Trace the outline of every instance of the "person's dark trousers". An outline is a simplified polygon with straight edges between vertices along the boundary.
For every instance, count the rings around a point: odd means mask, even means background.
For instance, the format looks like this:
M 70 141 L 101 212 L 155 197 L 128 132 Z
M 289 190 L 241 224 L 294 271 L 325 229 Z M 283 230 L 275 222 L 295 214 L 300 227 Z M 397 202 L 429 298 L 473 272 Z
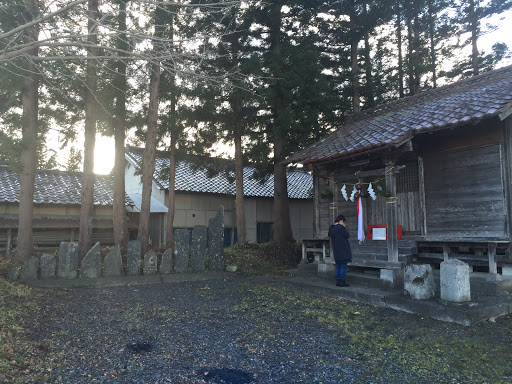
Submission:
M 346 282 L 346 277 L 347 263 L 336 262 L 335 269 L 335 278 L 337 283 L 335 284 L 338 286 L 349 286 Z

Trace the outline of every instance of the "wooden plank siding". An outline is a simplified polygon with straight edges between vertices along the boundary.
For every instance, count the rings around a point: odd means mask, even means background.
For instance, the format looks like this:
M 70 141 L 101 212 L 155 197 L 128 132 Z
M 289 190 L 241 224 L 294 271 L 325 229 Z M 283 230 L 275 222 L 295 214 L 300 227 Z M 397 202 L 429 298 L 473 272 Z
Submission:
M 508 219 L 507 222 L 507 234 L 511 240 L 512 238 L 512 225 L 511 221 L 512 217 L 512 117 L 507 117 L 504 122 L 504 136 L 502 146 L 502 152 L 503 156 L 502 160 L 502 164 L 504 191 L 506 202 L 506 211 Z M 507 261 L 512 263 L 512 245 L 510 243 L 507 254 Z
M 421 234 L 421 230 L 423 215 L 420 209 L 420 194 L 416 191 L 397 192 L 398 206 L 398 224 L 402 226 L 403 233 L 408 233 Z M 371 225 L 386 224 L 386 199 L 381 196 L 377 196 L 377 200 L 367 199 L 367 222 Z
M 329 201 L 319 196 L 318 205 L 319 226 L 318 237 L 322 238 L 327 236 L 328 230 L 330 226 L 331 222 L 330 216 Z M 329 185 L 328 179 L 326 176 L 320 175 L 318 178 L 319 195 L 321 195 L 323 191 L 328 189 L 332 191 L 332 186 Z
M 505 232 L 506 228 L 506 205 L 504 197 L 501 163 L 502 157 L 500 144 L 496 143 L 474 147 L 435 153 L 424 154 L 425 202 L 427 215 L 426 222 L 428 236 L 453 237 L 480 237 L 501 238 L 508 237 Z

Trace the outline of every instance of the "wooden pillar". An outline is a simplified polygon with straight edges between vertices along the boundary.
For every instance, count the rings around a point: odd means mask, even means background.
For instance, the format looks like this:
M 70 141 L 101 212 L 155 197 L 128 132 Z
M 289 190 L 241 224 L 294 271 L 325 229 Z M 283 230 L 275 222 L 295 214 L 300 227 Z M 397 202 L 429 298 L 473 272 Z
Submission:
M 424 168 L 423 156 L 418 156 L 418 165 L 419 187 L 419 196 L 420 200 L 421 218 L 422 223 L 421 226 L 421 234 L 426 237 L 427 233 L 426 216 L 425 191 Z
M 313 237 L 317 239 L 319 232 L 320 234 L 320 215 L 319 208 L 320 210 L 319 203 L 319 180 L 318 171 L 316 171 L 313 175 L 314 188 L 313 191 L 313 196 L 314 224 L 314 230 Z
M 386 188 L 390 195 L 387 199 L 386 203 L 387 225 L 387 239 L 388 261 L 394 262 L 398 262 L 398 251 L 397 228 L 398 215 L 397 208 L 396 185 L 396 175 L 393 171 L 394 166 L 394 162 L 385 162 L 385 174 Z
M 7 228 L 7 233 L 6 250 L 6 258 L 8 259 L 10 254 L 12 238 L 12 230 L 10 227 L 8 230 Z
M 329 176 L 329 187 L 332 193 L 333 197 L 333 201 L 329 203 L 329 209 L 331 218 L 330 219 L 330 224 L 331 226 L 334 222 L 334 221 L 337 216 L 337 212 L 335 196 L 335 180 L 333 175 Z
M 70 242 L 74 242 L 75 240 L 75 230 L 76 229 L 72 228 L 70 234 Z
M 511 241 L 512 240 L 512 188 L 511 189 L 512 178 L 512 118 L 509 117 L 505 119 L 503 141 L 501 147 L 501 155 L 502 174 L 504 190 L 506 213 L 505 211 L 506 219 L 506 233 Z M 512 241 L 509 244 L 507 251 L 507 258 L 508 262 L 512 262 Z
M 449 254 L 450 248 L 448 244 L 444 243 L 443 244 L 443 257 L 444 261 L 448 261 L 449 259 Z
M 499 281 L 501 280 L 501 276 L 497 273 L 496 250 L 497 244 L 496 242 L 489 242 L 488 245 L 488 251 L 489 269 L 489 273 L 486 279 L 488 281 Z

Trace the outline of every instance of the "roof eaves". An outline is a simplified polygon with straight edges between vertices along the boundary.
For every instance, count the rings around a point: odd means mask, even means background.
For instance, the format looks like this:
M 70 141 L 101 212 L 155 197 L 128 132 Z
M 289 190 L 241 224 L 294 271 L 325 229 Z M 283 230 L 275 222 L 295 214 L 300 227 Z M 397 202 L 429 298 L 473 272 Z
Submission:
M 372 153 L 391 148 L 396 146 L 392 143 L 380 143 L 378 144 L 371 145 L 364 147 L 358 148 L 353 150 L 342 153 L 335 154 L 328 157 L 313 159 L 308 159 L 304 161 L 304 165 L 316 165 L 338 161 L 342 160 L 367 153 Z
M 498 115 L 500 120 L 501 121 L 505 120 L 505 119 L 511 115 L 512 115 L 512 102 L 510 102 L 501 109 L 502 112 Z

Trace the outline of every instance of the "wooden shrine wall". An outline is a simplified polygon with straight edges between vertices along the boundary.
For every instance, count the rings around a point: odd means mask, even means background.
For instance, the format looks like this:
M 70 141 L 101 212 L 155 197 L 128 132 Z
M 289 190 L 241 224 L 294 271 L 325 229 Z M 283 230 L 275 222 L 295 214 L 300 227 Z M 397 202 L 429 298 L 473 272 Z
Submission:
M 440 152 L 429 152 L 424 155 L 425 195 L 427 236 L 484 238 L 489 237 L 505 237 L 506 223 L 506 207 L 502 174 L 502 152 L 500 143 L 495 143 L 460 149 L 453 149 Z
M 420 196 L 418 191 L 405 191 L 403 192 L 397 192 L 398 224 L 403 226 L 402 227 L 404 234 L 410 233 L 420 235 L 423 217 L 420 201 Z M 367 214 L 366 217 L 367 223 L 373 225 L 386 224 L 386 198 L 378 195 L 375 201 L 371 200 L 371 198 L 366 199 Z

